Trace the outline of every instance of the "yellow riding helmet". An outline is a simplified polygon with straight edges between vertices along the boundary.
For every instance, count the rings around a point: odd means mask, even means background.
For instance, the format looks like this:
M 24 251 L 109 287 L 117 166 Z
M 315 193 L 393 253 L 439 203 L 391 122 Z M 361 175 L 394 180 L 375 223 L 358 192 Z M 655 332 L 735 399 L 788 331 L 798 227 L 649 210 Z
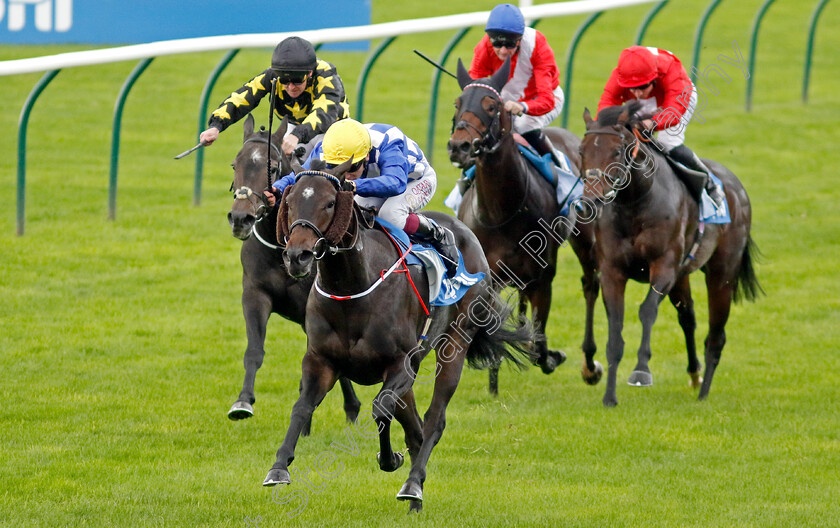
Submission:
M 334 165 L 338 165 L 352 158 L 353 164 L 366 158 L 372 147 L 370 135 L 366 127 L 358 121 L 348 118 L 333 123 L 326 131 L 322 144 L 324 162 Z

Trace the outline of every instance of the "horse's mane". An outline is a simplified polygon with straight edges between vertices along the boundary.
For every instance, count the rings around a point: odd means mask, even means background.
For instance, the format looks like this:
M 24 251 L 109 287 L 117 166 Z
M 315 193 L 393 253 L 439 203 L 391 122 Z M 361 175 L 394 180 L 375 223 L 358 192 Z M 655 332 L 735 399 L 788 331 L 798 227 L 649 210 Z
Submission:
M 636 100 L 632 100 L 623 105 L 607 107 L 599 111 L 597 115 L 597 124 L 600 126 L 610 126 L 617 125 L 620 115 L 625 111 L 627 111 L 629 116 L 627 123 L 632 123 L 638 120 L 641 116 L 636 116 L 642 105 L 641 101 Z

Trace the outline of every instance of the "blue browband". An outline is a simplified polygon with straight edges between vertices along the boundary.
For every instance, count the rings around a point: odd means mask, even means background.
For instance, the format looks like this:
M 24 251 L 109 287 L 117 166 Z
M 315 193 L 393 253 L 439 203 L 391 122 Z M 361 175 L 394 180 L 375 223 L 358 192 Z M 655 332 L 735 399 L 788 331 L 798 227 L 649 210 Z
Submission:
M 295 183 L 297 183 L 300 178 L 304 176 L 320 176 L 325 178 L 333 184 L 337 191 L 341 191 L 341 183 L 339 179 L 332 175 L 325 172 L 313 170 L 307 170 L 297 174 L 295 177 Z

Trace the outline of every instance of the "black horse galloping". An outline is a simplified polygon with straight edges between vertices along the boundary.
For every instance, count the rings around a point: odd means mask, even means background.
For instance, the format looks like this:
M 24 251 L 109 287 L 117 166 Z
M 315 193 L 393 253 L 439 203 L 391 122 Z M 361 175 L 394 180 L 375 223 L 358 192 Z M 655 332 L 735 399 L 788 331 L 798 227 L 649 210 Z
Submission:
M 627 280 L 650 283 L 650 289 L 638 312 L 643 328 L 637 363 L 629 380 L 630 385 L 645 386 L 653 384 L 648 363 L 651 357 L 651 334 L 660 303 L 667 295 L 677 311 L 679 323 L 685 335 L 688 358 L 688 372 L 695 386 L 700 385 L 699 399 L 706 399 L 726 340 L 724 328 L 729 317 L 731 302 L 744 298 L 754 300 L 762 291 L 755 274 L 753 263 L 756 247 L 750 236 L 751 205 L 743 185 L 728 168 L 710 160 L 703 161 L 722 180 L 729 207 L 731 223 L 699 225 L 698 205 L 665 158 L 645 142 L 646 137 L 634 132 L 640 117 L 633 117 L 639 106 L 637 101 L 622 106 L 605 108 L 599 112 L 597 121 L 592 120 L 588 110 L 584 114 L 586 133 L 581 145 L 582 166 L 586 179 L 584 196 L 596 205 L 597 216 L 594 220 L 599 271 L 609 330 L 607 346 L 608 380 L 603 402 L 605 406 L 616 406 L 616 372 L 623 355 L 624 292 Z M 704 272 L 709 304 L 709 332 L 705 341 L 705 371 L 701 382 L 694 337 L 696 322 L 688 275 L 699 269 Z M 593 370 L 601 367 L 587 353 L 585 367 Z
M 243 145 L 233 162 L 234 178 L 232 186 L 235 199 L 228 216 L 233 236 L 243 240 L 240 256 L 243 271 L 242 284 L 242 306 L 246 324 L 247 346 L 244 356 L 245 376 L 241 392 L 228 413 L 229 419 L 238 420 L 253 416 L 255 376 L 263 361 L 267 322 L 272 312 L 303 327 L 305 318 L 305 306 L 313 282 L 311 277 L 299 280 L 288 276 L 282 260 L 283 243 L 276 238 L 277 208 L 268 207 L 262 192 L 276 175 L 291 173 L 290 161 L 279 148 L 287 127 L 286 119 L 271 137 L 264 131 L 254 132 L 254 118 L 250 113 L 244 122 Z M 349 381 L 343 378 L 340 382 L 344 398 L 344 408 L 349 421 L 355 420 L 361 406 Z
M 290 275 L 301 279 L 318 273 L 306 310 L 307 351 L 302 361 L 302 388 L 300 398 L 292 409 L 290 424 L 276 459 L 263 484 L 267 486 L 290 483 L 289 465 L 295 457 L 295 447 L 302 428 L 340 375 L 364 385 L 383 384 L 373 406 L 373 417 L 379 430 L 380 452 L 377 456 L 380 469 L 391 472 L 403 465 L 403 455 L 391 449 L 390 428 L 393 417 L 402 425 L 412 463 L 408 478 L 397 494 L 397 500 L 410 500 L 410 511 L 422 509 L 426 465 L 446 425 L 446 409 L 458 385 L 465 360 L 473 367 L 489 367 L 506 358 L 521 366 L 520 356 L 527 361 L 535 336 L 529 323 L 510 329 L 504 324 L 513 309 L 504 304 L 489 283 L 489 268 L 478 240 L 464 224 L 442 213 L 428 213 L 437 223 L 452 230 L 469 273 L 485 272 L 485 279 L 471 287 L 460 301 L 447 306 L 429 307 L 429 288 L 426 273 L 417 266 L 400 266 L 401 253 L 387 233 L 366 223 L 350 192 L 342 191 L 343 175 L 350 164 L 349 160 L 329 173 L 314 170 L 298 174 L 296 183 L 283 193 L 277 229 L 288 237 L 284 259 Z M 433 347 L 437 351 L 433 396 L 423 419 L 418 415 L 413 389 L 420 363 Z M 404 273 L 385 273 L 396 268 Z

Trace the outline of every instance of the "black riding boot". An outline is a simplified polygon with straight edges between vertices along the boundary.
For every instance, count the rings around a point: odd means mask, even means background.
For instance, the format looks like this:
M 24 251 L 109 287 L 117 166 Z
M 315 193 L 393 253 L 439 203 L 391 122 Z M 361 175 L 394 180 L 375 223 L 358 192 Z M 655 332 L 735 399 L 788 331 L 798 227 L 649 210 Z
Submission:
M 428 242 L 438 251 L 441 256 L 449 277 L 454 277 L 457 271 L 459 255 L 454 235 L 450 230 L 440 225 L 421 214 L 417 214 L 420 223 L 414 236 L 421 241 Z
M 702 191 L 704 187 L 717 208 L 721 212 L 725 210 L 724 205 L 725 198 L 722 189 L 712 180 L 710 171 L 694 152 L 683 144 L 671 150 L 668 155 L 675 160 L 690 169 L 703 174 L 702 178 L 699 177 L 690 181 L 683 180 L 686 184 L 695 200 L 700 203 Z

